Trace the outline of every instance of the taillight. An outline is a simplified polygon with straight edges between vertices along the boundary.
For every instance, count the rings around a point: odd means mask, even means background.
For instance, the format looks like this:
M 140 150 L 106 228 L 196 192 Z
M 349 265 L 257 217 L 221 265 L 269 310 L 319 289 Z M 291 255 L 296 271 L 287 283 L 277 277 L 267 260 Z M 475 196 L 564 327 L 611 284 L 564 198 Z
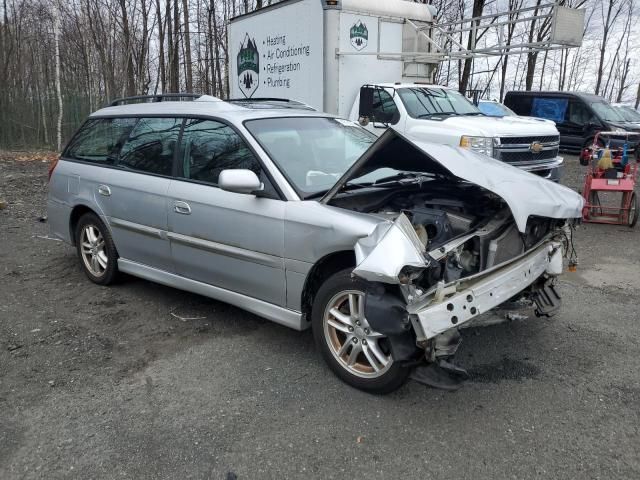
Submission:
M 54 170 L 58 163 L 59 159 L 59 157 L 56 157 L 50 162 L 48 170 L 48 181 L 50 181 Z

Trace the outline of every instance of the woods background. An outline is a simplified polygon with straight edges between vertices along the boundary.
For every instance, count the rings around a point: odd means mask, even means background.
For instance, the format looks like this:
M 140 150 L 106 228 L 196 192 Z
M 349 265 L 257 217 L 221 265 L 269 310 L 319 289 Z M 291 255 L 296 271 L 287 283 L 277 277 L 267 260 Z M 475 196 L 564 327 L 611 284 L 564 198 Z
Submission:
M 0 23 L 0 148 L 59 148 L 90 112 L 102 106 L 110 99 L 130 95 L 169 92 L 196 92 L 224 98 L 228 96 L 227 71 L 227 27 L 228 19 L 273 2 L 257 0 L 1 0 Z M 528 89 L 578 90 L 596 93 L 616 102 L 623 101 L 637 107 L 640 100 L 640 59 L 638 45 L 640 41 L 639 0 L 563 0 L 559 4 L 586 9 L 585 38 L 582 47 L 545 52 L 504 55 L 495 57 L 443 62 L 437 72 L 436 82 L 464 90 L 479 89 L 485 98 L 501 100 L 506 91 Z M 528 6 L 541 6 L 549 0 L 433 0 L 439 22 L 444 22 Z M 549 19 L 534 19 L 519 29 L 506 29 L 504 40 L 506 45 L 545 39 L 551 27 Z M 476 43 L 490 40 L 491 32 L 478 29 Z M 470 39 L 461 37 L 460 42 L 466 44 Z

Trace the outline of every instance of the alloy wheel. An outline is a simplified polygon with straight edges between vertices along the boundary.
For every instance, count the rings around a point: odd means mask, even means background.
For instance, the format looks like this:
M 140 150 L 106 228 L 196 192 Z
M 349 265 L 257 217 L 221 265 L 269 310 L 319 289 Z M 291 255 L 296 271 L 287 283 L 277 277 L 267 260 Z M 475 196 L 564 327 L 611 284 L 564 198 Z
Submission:
M 105 247 L 105 242 L 101 232 L 95 225 L 86 225 L 82 230 L 80 238 L 81 244 L 81 255 L 85 265 L 91 274 L 97 277 L 103 276 L 108 266 L 108 256 Z
M 323 320 L 323 328 L 326 342 L 332 354 L 344 369 L 356 376 L 363 378 L 375 378 L 384 374 L 391 366 L 393 362 L 389 348 L 385 344 L 386 336 L 372 329 L 364 314 L 364 306 L 365 296 L 363 292 L 354 290 L 340 292 L 332 297 L 325 310 Z

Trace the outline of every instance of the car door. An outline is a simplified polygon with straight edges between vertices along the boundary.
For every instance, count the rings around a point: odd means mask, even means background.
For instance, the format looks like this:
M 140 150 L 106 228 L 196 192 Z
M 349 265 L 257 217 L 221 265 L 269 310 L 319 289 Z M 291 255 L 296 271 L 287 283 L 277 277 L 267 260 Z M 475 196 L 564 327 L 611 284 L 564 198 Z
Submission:
M 171 250 L 177 273 L 182 276 L 266 301 L 278 305 L 284 305 L 286 296 L 284 265 L 284 201 L 280 200 L 265 174 L 256 156 L 234 129 L 218 120 L 188 119 L 185 124 L 180 146 L 176 179 L 170 184 L 168 212 Z M 249 169 L 255 172 L 266 185 L 260 195 L 234 193 L 220 189 L 217 185 L 219 173 L 226 169 Z
M 140 118 L 124 143 L 115 162 L 115 168 L 109 169 L 95 186 L 95 197 L 103 212 L 111 229 L 116 247 L 121 258 L 170 272 L 173 271 L 169 242 L 167 236 L 167 195 L 172 176 L 175 150 L 182 120 L 173 118 Z

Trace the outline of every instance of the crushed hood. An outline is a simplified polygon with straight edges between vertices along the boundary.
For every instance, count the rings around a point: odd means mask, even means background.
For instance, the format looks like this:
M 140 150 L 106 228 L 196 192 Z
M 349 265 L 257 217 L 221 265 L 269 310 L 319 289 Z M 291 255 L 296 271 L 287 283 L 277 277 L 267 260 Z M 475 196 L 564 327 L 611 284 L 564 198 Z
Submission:
M 584 199 L 573 190 L 484 155 L 479 154 L 455 147 L 430 143 L 412 136 L 404 136 L 392 129 L 388 129 L 352 166 L 325 195 L 320 202 L 327 204 L 338 193 L 348 181 L 380 168 L 386 167 L 401 170 L 438 175 L 465 181 L 475 184 L 501 197 L 510 208 L 519 231 L 525 232 L 528 216 L 537 216 L 561 219 L 580 218 Z

